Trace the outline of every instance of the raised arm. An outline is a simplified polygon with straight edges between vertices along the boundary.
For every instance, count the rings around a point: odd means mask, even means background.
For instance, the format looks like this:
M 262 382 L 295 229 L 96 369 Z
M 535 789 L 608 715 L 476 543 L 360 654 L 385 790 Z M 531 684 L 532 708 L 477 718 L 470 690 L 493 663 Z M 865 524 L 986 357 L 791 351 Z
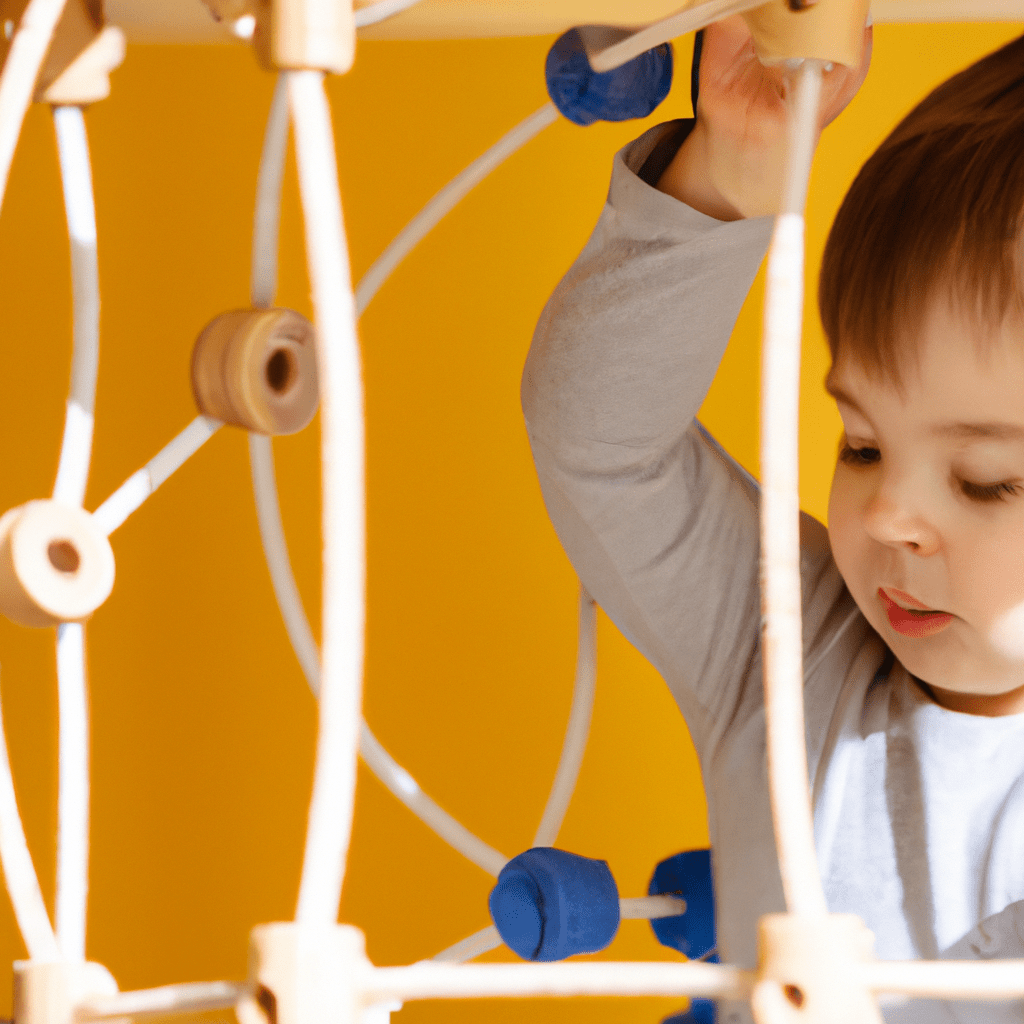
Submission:
M 770 170 L 785 130 L 781 73 L 759 66 L 739 20 L 708 29 L 701 66 L 701 97 L 696 125 L 673 157 L 672 146 L 689 126 L 683 121 L 654 129 L 616 156 L 609 198 L 593 236 L 546 306 L 538 325 L 523 380 L 524 409 L 546 503 L 564 546 L 590 592 L 666 677 L 698 738 L 737 701 L 753 665 L 759 626 L 756 487 L 693 423 L 765 250 L 772 226 L 769 216 L 745 217 L 772 209 L 777 183 Z M 844 104 L 860 80 L 838 69 L 829 76 L 830 106 Z

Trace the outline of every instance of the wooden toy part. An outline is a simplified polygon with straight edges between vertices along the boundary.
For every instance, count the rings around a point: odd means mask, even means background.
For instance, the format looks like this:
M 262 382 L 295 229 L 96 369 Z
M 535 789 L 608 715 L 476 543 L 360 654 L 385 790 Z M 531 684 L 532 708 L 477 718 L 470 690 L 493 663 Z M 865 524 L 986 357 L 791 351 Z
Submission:
M 361 1001 L 357 985 L 372 967 L 366 956 L 363 932 L 351 926 L 309 926 L 289 922 L 258 925 L 250 932 L 249 985 L 247 992 L 235 1006 L 239 1024 L 322 1024 L 326 1020 L 340 1024 L 357 1024 Z
M 859 66 L 863 53 L 863 41 L 870 0 L 818 0 L 812 7 L 795 11 L 790 8 L 788 0 L 772 0 L 772 2 L 745 12 L 743 16 L 750 28 L 754 38 L 755 50 L 760 60 L 766 64 L 779 63 L 789 59 L 812 58 L 853 67 Z
M 119 28 L 104 26 L 100 0 L 68 0 L 58 23 L 35 85 L 34 101 L 55 104 L 86 104 L 105 98 L 110 92 L 109 73 L 123 62 L 125 46 L 124 36 Z M 0 21 L 3 25 L 3 37 L 0 41 L 0 62 L 5 61 L 17 25 L 29 0 L 0 0 Z
M 803 916 L 788 914 L 771 914 L 761 918 L 759 924 L 759 979 L 752 992 L 751 1004 L 756 1024 L 883 1024 L 874 999 L 862 983 L 858 966 L 872 959 L 873 935 L 856 915 Z
M 197 406 L 204 415 L 259 433 L 271 435 L 294 433 L 306 426 L 314 416 L 319 401 L 313 326 L 306 318 L 288 308 L 231 311 L 218 316 L 198 336 L 192 355 L 192 387 Z
M 89 514 L 80 508 L 47 500 L 33 501 L 10 510 L 0 520 L 0 611 L 17 624 L 39 627 L 86 620 L 108 597 L 113 587 L 115 572 L 114 556 L 107 537 Z
M 110 973 L 102 964 L 87 962 L 39 962 L 30 960 L 14 962 L 13 1017 L 15 1024 L 74 1024 L 74 1010 L 76 1005 L 86 999 L 116 995 L 119 987 Z M 129 1024 L 128 1018 L 115 1018 L 109 1024 Z
M 355 50 L 355 26 L 351 0 L 254 0 L 256 25 L 253 41 L 258 57 L 266 67 L 276 70 L 292 70 L 311 69 L 343 74 L 352 66 Z

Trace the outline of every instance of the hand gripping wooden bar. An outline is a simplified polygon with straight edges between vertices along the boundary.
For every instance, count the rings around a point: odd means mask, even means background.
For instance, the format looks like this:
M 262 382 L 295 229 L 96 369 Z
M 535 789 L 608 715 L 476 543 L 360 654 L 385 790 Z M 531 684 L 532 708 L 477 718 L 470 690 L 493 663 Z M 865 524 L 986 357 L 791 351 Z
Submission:
M 104 25 L 100 0 L 67 0 L 35 84 L 33 100 L 57 105 L 83 105 L 106 98 L 110 92 L 109 73 L 123 62 L 125 51 L 124 33 L 118 28 Z M 0 62 L 6 61 L 14 31 L 28 4 L 28 0 L 0 0 L 0 23 L 5 28 L 0 43 Z

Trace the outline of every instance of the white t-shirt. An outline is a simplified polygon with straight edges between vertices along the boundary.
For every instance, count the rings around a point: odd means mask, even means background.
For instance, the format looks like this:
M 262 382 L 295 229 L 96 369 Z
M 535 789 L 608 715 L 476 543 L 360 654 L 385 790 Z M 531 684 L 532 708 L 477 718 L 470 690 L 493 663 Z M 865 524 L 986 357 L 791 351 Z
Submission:
M 661 671 L 686 719 L 700 759 L 707 794 L 716 888 L 718 942 L 723 961 L 754 967 L 758 916 L 784 909 L 768 801 L 759 631 L 758 485 L 694 421 L 771 236 L 771 218 L 721 223 L 654 189 L 636 174 L 657 143 L 679 127 L 671 124 L 654 128 L 616 156 L 609 198 L 592 237 L 541 315 L 524 374 L 523 403 L 538 473 L 554 527 L 586 587 L 626 635 Z M 951 712 L 935 704 L 892 656 L 857 608 L 834 564 L 824 526 L 804 515 L 802 533 L 806 732 L 819 864 L 830 910 L 857 913 L 874 933 L 878 959 L 1024 957 L 1024 715 L 989 718 Z M 1024 1020 L 1024 1004 L 914 1004 L 885 1007 L 887 1021 L 979 1024 Z M 723 1007 L 724 1020 L 745 1020 L 746 1010 Z

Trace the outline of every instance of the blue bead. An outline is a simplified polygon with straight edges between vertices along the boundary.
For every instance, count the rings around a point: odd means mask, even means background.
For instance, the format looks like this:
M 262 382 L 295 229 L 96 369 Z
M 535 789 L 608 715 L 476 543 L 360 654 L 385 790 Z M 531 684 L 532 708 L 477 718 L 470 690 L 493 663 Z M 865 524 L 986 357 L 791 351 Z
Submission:
M 589 125 L 598 120 L 619 121 L 646 117 L 665 99 L 671 86 L 673 66 L 672 44 L 666 43 L 639 55 L 623 65 L 608 72 L 596 73 L 591 69 L 578 29 L 572 29 L 557 39 L 546 58 L 545 71 L 548 92 L 552 101 L 565 118 L 581 126 Z
M 700 959 L 716 947 L 715 912 L 710 849 L 702 849 L 680 853 L 661 862 L 656 868 L 648 890 L 650 895 L 667 893 L 681 896 L 686 902 L 687 908 L 684 914 L 650 921 L 655 934 L 662 944 L 678 950 L 691 959 Z
M 660 1024 L 715 1024 L 717 1014 L 715 1001 L 699 998 L 692 998 L 688 1009 L 684 1012 L 664 1019 Z
M 619 920 L 619 898 L 616 884 L 606 863 L 548 847 L 539 847 L 524 852 L 505 864 L 488 899 L 491 917 L 504 943 L 525 960 L 555 961 L 580 953 L 596 952 L 609 944 L 617 931 Z

